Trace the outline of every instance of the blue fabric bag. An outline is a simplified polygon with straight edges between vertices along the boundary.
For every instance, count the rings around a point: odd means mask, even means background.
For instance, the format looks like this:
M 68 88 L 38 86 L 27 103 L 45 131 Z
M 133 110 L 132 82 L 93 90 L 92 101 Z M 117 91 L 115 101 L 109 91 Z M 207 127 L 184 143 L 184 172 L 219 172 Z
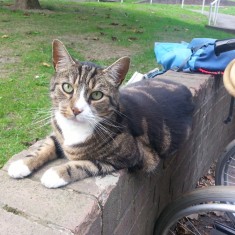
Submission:
M 192 53 L 190 48 L 189 50 L 188 45 L 188 43 L 183 42 L 181 43 L 155 43 L 155 45 L 154 49 L 157 60 L 157 62 L 163 66 L 164 70 L 164 71 L 171 70 L 169 69 L 179 71 L 177 70 L 183 66 L 183 69 L 186 61 L 190 58 Z
M 175 71 L 194 72 L 198 71 L 202 72 L 215 73 L 219 73 L 223 72 L 226 67 L 231 60 L 235 58 L 235 50 L 233 50 L 222 53 L 218 56 L 215 55 L 214 48 L 215 43 L 217 39 L 205 38 L 195 38 L 189 43 L 184 42 L 180 43 L 160 43 L 156 42 L 154 48 L 155 53 L 158 63 L 162 65 L 163 67 L 162 73 L 170 69 Z

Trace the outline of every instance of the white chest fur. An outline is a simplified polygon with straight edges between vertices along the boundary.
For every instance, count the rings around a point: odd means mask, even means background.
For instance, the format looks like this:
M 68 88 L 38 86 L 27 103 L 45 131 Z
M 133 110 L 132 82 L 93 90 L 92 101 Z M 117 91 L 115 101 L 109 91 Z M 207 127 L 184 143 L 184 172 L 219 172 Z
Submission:
M 58 112 L 56 112 L 55 117 L 58 124 L 62 131 L 62 132 L 64 139 L 64 144 L 69 146 L 77 144 L 82 143 L 93 133 L 94 129 L 94 128 L 90 123 L 86 122 L 79 122 L 72 120 L 67 119 L 62 115 Z

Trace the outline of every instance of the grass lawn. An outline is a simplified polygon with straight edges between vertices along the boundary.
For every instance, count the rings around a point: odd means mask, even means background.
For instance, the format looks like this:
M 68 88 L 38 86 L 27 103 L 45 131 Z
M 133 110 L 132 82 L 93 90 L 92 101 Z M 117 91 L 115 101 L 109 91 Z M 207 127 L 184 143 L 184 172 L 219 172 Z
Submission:
M 158 66 L 154 56 L 153 47 L 155 41 L 174 41 L 178 42 L 182 40 L 189 41 L 195 37 L 203 37 L 226 38 L 231 37 L 231 35 L 203 27 L 208 21 L 200 14 L 194 13 L 174 5 L 158 5 L 123 3 L 102 3 L 92 2 L 82 3 L 57 0 L 41 0 L 40 2 L 44 10 L 31 12 L 12 11 L 5 7 L 14 2 L 3 0 L 0 4 L 0 121 L 0 167 L 4 164 L 12 155 L 24 149 L 35 140 L 40 139 L 47 135 L 50 131 L 49 119 L 50 101 L 48 97 L 48 86 L 53 70 L 51 63 L 51 43 L 54 38 L 62 40 L 74 57 L 81 60 L 90 60 L 106 66 L 122 56 L 127 55 L 131 57 L 132 63 L 128 78 L 136 71 L 144 73 Z
M 231 15 L 235 15 L 235 6 L 225 6 L 227 7 L 222 7 L 219 9 L 219 13 L 227 14 Z

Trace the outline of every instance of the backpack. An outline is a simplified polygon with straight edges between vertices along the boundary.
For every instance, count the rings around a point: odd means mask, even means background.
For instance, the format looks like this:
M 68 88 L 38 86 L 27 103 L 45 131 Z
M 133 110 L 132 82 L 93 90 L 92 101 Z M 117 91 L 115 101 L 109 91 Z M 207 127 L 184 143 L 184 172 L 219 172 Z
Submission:
M 163 73 L 170 69 L 175 71 L 192 72 L 199 72 L 215 74 L 219 74 L 223 72 L 231 60 L 235 58 L 235 50 L 231 50 L 223 53 L 217 56 L 215 53 L 215 47 L 216 39 L 206 38 L 195 38 L 189 43 L 184 42 L 178 43 L 162 43 L 156 42 L 154 47 L 154 51 L 156 56 L 157 62 L 162 65 L 163 69 L 160 73 Z

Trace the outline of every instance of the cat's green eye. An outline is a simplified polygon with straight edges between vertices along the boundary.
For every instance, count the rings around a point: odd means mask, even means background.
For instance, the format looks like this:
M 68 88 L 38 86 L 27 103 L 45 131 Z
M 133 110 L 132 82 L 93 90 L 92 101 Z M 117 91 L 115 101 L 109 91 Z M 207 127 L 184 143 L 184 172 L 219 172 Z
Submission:
M 92 92 L 90 97 L 91 97 L 92 100 L 99 100 L 103 97 L 103 93 L 100 91 L 95 91 L 93 92 Z
M 62 87 L 64 91 L 65 92 L 69 94 L 73 93 L 73 89 L 74 90 L 72 85 L 68 83 L 64 83 L 63 82 Z

